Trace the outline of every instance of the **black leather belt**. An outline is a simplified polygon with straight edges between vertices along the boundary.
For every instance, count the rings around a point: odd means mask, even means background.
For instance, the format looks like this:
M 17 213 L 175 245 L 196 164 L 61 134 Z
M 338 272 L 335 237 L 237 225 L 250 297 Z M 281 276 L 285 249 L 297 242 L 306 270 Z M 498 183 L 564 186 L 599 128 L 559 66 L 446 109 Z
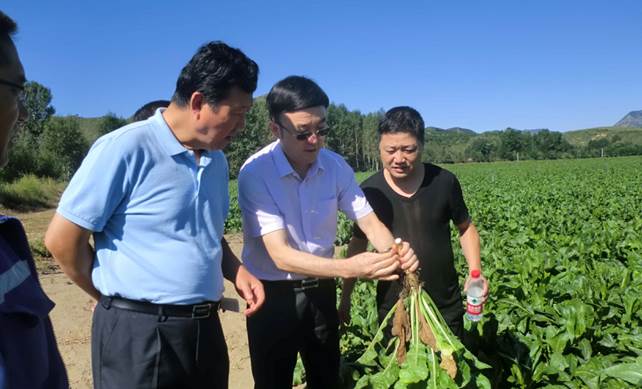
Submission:
M 334 279 L 330 278 L 329 279 L 309 278 L 299 280 L 278 280 L 274 281 L 266 280 L 261 280 L 264 285 L 269 286 L 289 288 L 296 290 L 303 290 L 315 288 L 322 286 L 329 285 L 334 285 Z
M 200 304 L 186 305 L 155 304 L 149 302 L 133 300 L 117 297 L 101 296 L 100 303 L 107 309 L 113 307 L 126 310 L 142 313 L 173 317 L 187 317 L 195 319 L 203 319 L 209 317 L 219 309 L 220 301 L 206 302 Z

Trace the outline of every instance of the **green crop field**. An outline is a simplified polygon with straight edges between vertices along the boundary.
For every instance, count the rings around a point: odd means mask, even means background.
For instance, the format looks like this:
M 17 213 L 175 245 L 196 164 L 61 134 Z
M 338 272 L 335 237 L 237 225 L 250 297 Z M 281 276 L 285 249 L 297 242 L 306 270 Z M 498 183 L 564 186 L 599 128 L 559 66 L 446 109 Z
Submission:
M 642 156 L 598 159 L 508 162 L 444 165 L 460 178 L 468 207 L 481 236 L 484 271 L 492 287 L 484 318 L 478 325 L 467 324 L 467 334 L 479 347 L 482 360 L 491 365 L 483 374 L 498 387 L 618 388 L 642 386 Z M 352 387 L 365 374 L 375 374 L 357 363 L 377 329 L 373 282 L 358 282 L 353 295 L 351 321 L 341 339 L 342 373 L 346 387 Z M 46 255 L 39 252 L 45 226 L 51 217 L 52 210 L 21 214 L 37 257 Z M 239 232 L 241 227 L 235 181 L 230 184 L 230 216 L 226 223 L 226 232 Z M 351 224 L 341 215 L 336 244 L 345 244 L 350 237 Z M 462 283 L 466 271 L 455 232 L 452 236 Z M 369 173 L 357 173 L 357 180 L 362 181 Z M 298 367 L 296 379 L 301 380 L 302 370 Z M 416 387 L 429 387 L 426 382 Z
M 445 166 L 460 178 L 468 206 L 481 235 L 484 270 L 491 284 L 491 294 L 485 308 L 485 317 L 479 325 L 467 325 L 468 336 L 474 339 L 493 368 L 485 373 L 498 387 L 617 388 L 642 386 L 642 185 L 642 157 L 624 158 L 454 165 Z M 360 282 L 353 296 L 352 321 L 342 339 L 343 373 L 349 387 L 367 370 L 355 363 L 377 329 L 372 283 Z M 465 270 L 463 257 L 458 250 L 458 241 L 452 235 L 462 281 Z

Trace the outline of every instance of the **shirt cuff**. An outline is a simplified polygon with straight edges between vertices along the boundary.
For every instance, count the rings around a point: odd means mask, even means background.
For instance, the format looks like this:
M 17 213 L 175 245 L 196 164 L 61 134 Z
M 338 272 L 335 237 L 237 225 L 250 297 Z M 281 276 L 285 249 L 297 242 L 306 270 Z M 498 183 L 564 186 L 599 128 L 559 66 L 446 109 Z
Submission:
M 102 226 L 95 223 L 92 223 L 83 218 L 78 216 L 67 210 L 61 207 L 57 207 L 59 208 L 55 211 L 66 219 L 71 222 L 79 226 L 92 232 L 96 232 L 102 230 Z

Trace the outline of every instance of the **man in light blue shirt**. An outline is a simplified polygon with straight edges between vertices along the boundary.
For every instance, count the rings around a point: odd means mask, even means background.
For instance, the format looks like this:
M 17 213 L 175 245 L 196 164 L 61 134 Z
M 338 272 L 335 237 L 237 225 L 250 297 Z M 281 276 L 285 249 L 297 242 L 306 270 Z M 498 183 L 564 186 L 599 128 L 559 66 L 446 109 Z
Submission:
M 239 202 L 243 217 L 244 242 L 243 261 L 251 272 L 264 282 L 266 297 L 265 307 L 247 320 L 249 345 L 255 389 L 290 388 L 297 354 L 301 352 L 308 388 L 336 388 L 339 384 L 339 340 L 334 277 L 360 277 L 391 280 L 397 278 L 396 270 L 415 271 L 418 259 L 405 241 L 398 253 L 390 250 L 394 241 L 390 232 L 377 218 L 356 181 L 353 171 L 341 156 L 322 147 L 324 138 L 330 130 L 325 121 L 329 98 L 318 85 L 306 77 L 290 76 L 274 85 L 267 97 L 271 131 L 278 140 L 251 156 L 242 167 L 238 180 Z M 342 211 L 362 228 L 379 253 L 364 253 L 345 259 L 333 259 L 338 211 Z
M 97 301 L 92 330 L 92 368 L 95 388 L 181 387 L 186 388 L 228 388 L 228 356 L 217 311 L 223 290 L 223 276 L 235 283 L 238 292 L 248 303 L 247 316 L 252 315 L 262 304 L 264 297 L 261 283 L 242 266 L 223 239 L 223 228 L 228 209 L 228 164 L 221 150 L 244 125 L 245 114 L 250 109 L 258 75 L 258 66 L 240 51 L 219 42 L 211 42 L 201 47 L 180 74 L 172 101 L 167 109 L 159 109 L 152 118 L 125 126 L 98 139 L 67 187 L 45 238 L 45 243 L 66 274 Z M 95 255 L 88 243 L 90 234 L 94 237 Z

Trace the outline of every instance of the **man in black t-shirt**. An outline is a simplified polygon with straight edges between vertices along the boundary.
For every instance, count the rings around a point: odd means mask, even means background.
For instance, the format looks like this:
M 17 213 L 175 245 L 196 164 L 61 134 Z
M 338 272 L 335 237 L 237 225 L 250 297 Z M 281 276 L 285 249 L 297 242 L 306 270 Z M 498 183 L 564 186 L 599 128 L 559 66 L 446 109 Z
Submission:
M 450 232 L 450 220 L 459 230 L 460 243 L 470 271 L 481 269 L 479 234 L 471 220 L 457 178 L 450 172 L 435 165 L 421 162 L 424 139 L 424 123 L 419 113 L 411 107 L 396 107 L 387 112 L 378 127 L 380 156 L 384 169 L 370 177 L 361 185 L 368 201 L 378 217 L 395 236 L 409 242 L 420 262 L 420 278 L 424 287 L 436 304 L 445 320 L 455 334 L 461 338 L 463 334 L 463 305 L 452 250 Z M 401 289 L 400 281 L 380 281 L 377 286 L 377 303 L 380 322 L 394 305 Z M 349 319 L 350 297 L 355 280 L 345 281 L 339 310 L 340 318 L 344 323 Z M 348 250 L 348 256 L 367 250 L 367 240 L 361 230 L 356 225 Z M 488 283 L 482 274 L 484 285 L 484 297 L 488 292 Z M 470 280 L 468 276 L 463 289 L 466 290 Z

